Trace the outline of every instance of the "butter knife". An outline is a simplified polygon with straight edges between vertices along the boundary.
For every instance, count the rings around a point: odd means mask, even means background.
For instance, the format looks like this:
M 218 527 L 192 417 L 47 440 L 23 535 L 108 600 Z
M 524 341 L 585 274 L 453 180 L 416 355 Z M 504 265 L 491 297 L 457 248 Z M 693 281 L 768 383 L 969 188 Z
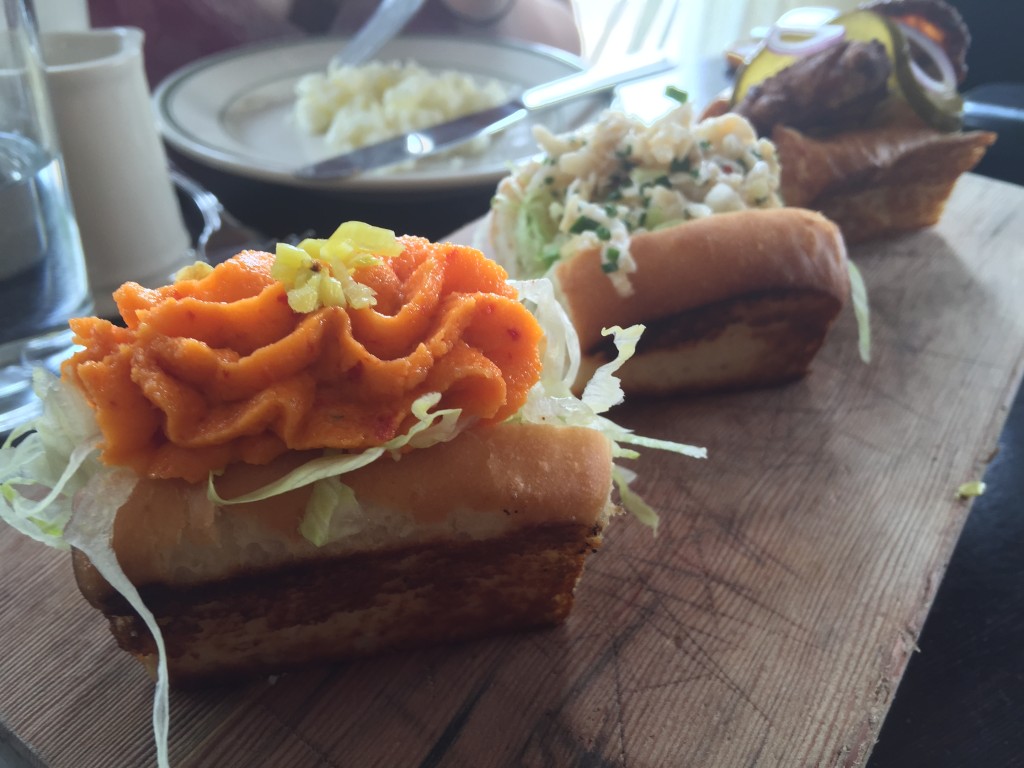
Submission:
M 339 179 L 409 160 L 422 158 L 482 136 L 494 134 L 524 119 L 533 112 L 573 99 L 607 90 L 623 83 L 653 76 L 674 68 L 676 64 L 660 51 L 649 51 L 630 55 L 621 59 L 612 67 L 602 65 L 524 90 L 516 97 L 500 105 L 377 143 L 297 169 L 294 173 L 298 178 L 320 180 Z

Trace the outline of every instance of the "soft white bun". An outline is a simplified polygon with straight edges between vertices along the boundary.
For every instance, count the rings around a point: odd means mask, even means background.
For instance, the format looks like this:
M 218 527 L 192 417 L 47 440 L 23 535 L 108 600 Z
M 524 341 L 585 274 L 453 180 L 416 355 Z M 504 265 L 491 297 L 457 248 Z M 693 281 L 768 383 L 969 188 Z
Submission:
M 609 441 L 601 433 L 585 428 L 508 423 L 468 430 L 451 441 L 405 454 L 396 462 L 389 455 L 339 478 L 354 490 L 358 507 L 336 512 L 336 539 L 318 548 L 298 531 L 311 491 L 311 485 L 257 502 L 219 506 L 208 500 L 205 487 L 172 480 L 141 480 L 115 520 L 113 546 L 123 570 L 133 583 L 187 584 L 226 578 L 254 568 L 268 568 L 353 552 L 367 552 L 441 539 L 469 540 L 499 536 L 525 526 L 570 522 L 590 526 L 607 514 L 611 489 L 611 458 Z M 225 498 L 240 496 L 274 481 L 316 454 L 290 453 L 265 466 L 232 465 L 217 480 L 217 491 Z
M 309 663 L 448 642 L 558 623 L 568 614 L 585 558 L 601 544 L 602 532 L 611 512 L 611 443 L 593 429 L 505 423 L 466 431 L 452 441 L 409 453 L 396 462 L 387 457 L 341 478 L 355 491 L 359 509 L 337 510 L 337 539 L 317 548 L 298 533 L 309 488 L 255 503 L 219 507 L 206 502 L 204 489 L 172 481 L 144 481 L 118 515 L 112 544 L 123 568 L 158 621 L 166 643 L 171 680 L 177 683 L 271 673 Z M 74 553 L 75 575 L 84 596 L 107 617 L 117 642 L 155 672 L 157 649 L 144 624 L 79 551 Z M 219 480 L 225 497 L 266 484 L 306 457 L 290 456 L 267 467 L 232 467 Z
M 587 252 L 557 265 L 554 273 L 584 351 L 590 352 L 602 340 L 601 329 L 613 325 L 623 326 L 654 321 L 726 300 L 768 292 L 803 289 L 826 293 L 843 303 L 850 288 L 844 243 L 837 227 L 824 216 L 804 209 L 782 208 L 721 213 L 652 232 L 642 232 L 632 237 L 631 248 L 638 270 L 629 277 L 634 292 L 627 297 L 618 293 L 602 271 L 598 252 Z
M 586 361 L 580 382 L 612 355 L 601 329 L 640 323 L 648 326 L 636 354 L 620 372 L 626 392 L 697 392 L 781 383 L 803 375 L 850 291 L 846 246 L 838 227 L 823 215 L 796 207 L 721 213 L 662 229 L 633 235 L 630 248 L 638 269 L 629 277 L 633 293 L 623 296 L 602 271 L 599 254 L 590 250 L 555 265 L 552 274 L 566 310 L 577 331 Z M 494 218 L 481 225 L 490 236 L 484 250 L 514 271 L 514 241 L 507 222 Z

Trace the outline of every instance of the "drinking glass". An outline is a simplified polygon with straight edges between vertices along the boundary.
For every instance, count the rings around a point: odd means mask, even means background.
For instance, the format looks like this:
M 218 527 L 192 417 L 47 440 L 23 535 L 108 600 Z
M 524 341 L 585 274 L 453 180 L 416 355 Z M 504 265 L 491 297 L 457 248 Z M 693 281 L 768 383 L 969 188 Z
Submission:
M 4 12 L 0 19 L 0 433 L 4 433 L 33 417 L 40 408 L 31 388 L 32 369 L 40 365 L 55 372 L 73 349 L 67 320 L 91 312 L 92 304 L 79 232 L 68 191 L 48 94 L 36 26 L 23 0 L 0 0 Z

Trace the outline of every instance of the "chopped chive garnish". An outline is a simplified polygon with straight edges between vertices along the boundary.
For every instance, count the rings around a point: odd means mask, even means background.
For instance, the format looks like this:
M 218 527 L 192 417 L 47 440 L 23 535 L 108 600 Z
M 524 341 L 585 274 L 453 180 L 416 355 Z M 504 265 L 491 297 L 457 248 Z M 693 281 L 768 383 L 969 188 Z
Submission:
M 665 94 L 666 96 L 675 100 L 681 104 L 685 104 L 688 100 L 688 93 L 685 91 L 673 85 L 668 85 L 665 90 Z
M 691 161 L 688 155 L 687 157 L 672 159 L 670 166 L 670 170 L 672 173 L 683 172 L 689 172 L 691 169 Z
M 610 273 L 618 270 L 619 266 L 618 263 L 620 256 L 620 252 L 618 248 L 611 247 L 605 251 L 606 260 L 602 262 L 602 271 L 605 273 Z
M 581 216 L 574 222 L 569 231 L 574 234 L 579 234 L 589 230 L 593 230 L 598 226 L 598 222 L 586 216 Z

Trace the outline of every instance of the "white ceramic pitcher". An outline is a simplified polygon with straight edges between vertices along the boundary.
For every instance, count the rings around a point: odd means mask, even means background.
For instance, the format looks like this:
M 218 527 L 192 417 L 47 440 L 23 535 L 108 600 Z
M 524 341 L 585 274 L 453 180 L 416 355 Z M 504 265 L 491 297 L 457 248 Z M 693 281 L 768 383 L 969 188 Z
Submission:
M 41 39 L 45 70 L 71 195 L 78 220 L 96 312 L 108 318 L 117 314 L 110 293 L 124 282 L 133 281 L 149 286 L 166 284 L 177 269 L 195 260 L 169 173 L 165 151 L 156 126 L 142 59 L 143 33 L 138 28 L 114 28 L 45 33 Z

